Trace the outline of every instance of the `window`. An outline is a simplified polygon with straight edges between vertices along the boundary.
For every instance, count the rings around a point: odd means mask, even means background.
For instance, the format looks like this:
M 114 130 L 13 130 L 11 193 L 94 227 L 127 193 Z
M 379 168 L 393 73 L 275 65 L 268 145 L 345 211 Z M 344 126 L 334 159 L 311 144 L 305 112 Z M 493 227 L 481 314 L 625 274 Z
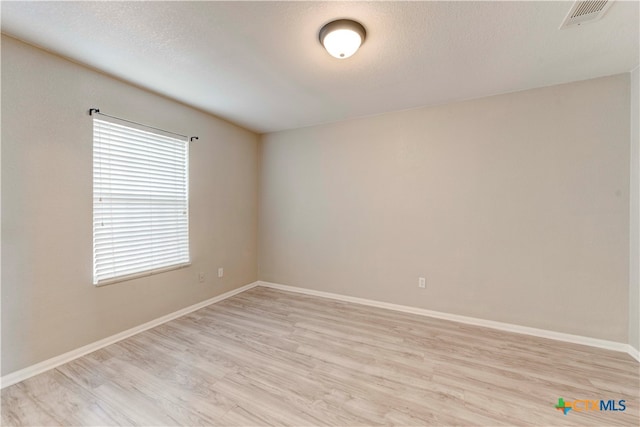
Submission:
M 188 141 L 163 132 L 125 124 L 119 120 L 103 119 L 94 115 L 93 127 L 93 279 L 95 285 L 110 283 L 181 267 L 189 264 L 188 163 Z

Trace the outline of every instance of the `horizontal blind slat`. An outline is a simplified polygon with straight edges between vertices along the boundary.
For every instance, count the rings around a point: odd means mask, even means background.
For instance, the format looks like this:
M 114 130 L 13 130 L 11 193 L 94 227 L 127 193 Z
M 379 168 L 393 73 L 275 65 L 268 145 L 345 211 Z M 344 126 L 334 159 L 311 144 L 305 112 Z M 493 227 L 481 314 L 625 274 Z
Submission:
M 149 163 L 156 163 L 179 166 L 181 157 L 170 152 L 161 152 L 146 150 L 136 150 L 126 149 L 116 146 L 110 146 L 109 148 L 103 147 L 96 147 L 94 154 L 96 158 L 108 161 L 111 159 L 118 160 L 125 160 L 146 161 Z
M 135 241 L 145 239 L 150 240 L 161 240 L 169 237 L 174 238 L 181 237 L 187 229 L 187 223 L 179 224 L 172 228 L 167 224 L 164 229 L 160 227 L 152 229 L 141 224 L 137 228 L 133 226 L 128 226 L 119 228 L 115 227 L 98 225 L 101 230 L 94 233 L 95 245 L 104 245 L 108 244 L 115 245 L 121 242 Z M 148 232 L 153 231 L 153 236 Z
M 128 134 L 135 135 L 138 137 L 143 137 L 149 134 L 153 134 L 154 138 L 159 142 L 171 141 L 178 140 L 183 140 L 173 136 L 169 136 L 155 132 L 144 131 L 132 127 L 111 122 L 99 119 L 95 119 L 94 123 L 99 131 L 104 131 L 108 132 Z
M 102 253 L 106 257 L 110 251 L 112 256 L 124 253 L 131 253 L 142 250 L 148 246 L 148 242 L 144 241 L 132 242 L 128 242 L 124 244 L 116 245 L 111 247 L 107 246 L 103 247 L 102 245 L 96 247 L 96 253 Z M 160 246 L 172 246 L 176 249 L 181 247 L 187 241 L 180 239 L 173 238 L 175 239 L 165 239 L 161 242 L 155 242 L 155 245 Z
M 163 262 L 186 261 L 183 259 L 187 254 L 186 250 L 179 250 L 171 252 L 165 252 L 164 254 L 157 256 L 146 256 L 138 254 L 131 256 L 131 255 L 124 257 L 114 257 L 106 259 L 103 259 L 97 264 L 96 269 L 103 272 L 109 269 L 130 269 L 138 265 L 143 266 L 146 264 L 154 264 L 158 262 L 162 263 Z

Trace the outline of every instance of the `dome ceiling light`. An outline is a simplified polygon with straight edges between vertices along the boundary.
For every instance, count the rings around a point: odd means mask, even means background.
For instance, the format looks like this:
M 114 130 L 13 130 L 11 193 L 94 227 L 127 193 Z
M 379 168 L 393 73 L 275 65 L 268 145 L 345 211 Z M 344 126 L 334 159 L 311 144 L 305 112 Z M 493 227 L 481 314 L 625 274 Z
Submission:
M 364 41 L 366 36 L 366 30 L 361 24 L 355 21 L 346 19 L 340 19 L 328 23 L 321 28 L 319 34 L 319 38 L 320 42 L 325 48 L 331 56 L 340 59 L 345 59 L 353 55 L 359 48 Z

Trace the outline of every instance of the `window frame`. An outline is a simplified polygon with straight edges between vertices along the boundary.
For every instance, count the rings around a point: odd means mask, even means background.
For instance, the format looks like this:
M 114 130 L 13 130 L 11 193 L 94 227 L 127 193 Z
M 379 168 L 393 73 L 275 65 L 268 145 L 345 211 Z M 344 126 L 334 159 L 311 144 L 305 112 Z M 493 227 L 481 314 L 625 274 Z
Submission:
M 92 221 L 92 273 L 94 286 L 103 286 L 162 273 L 191 266 L 190 211 L 190 188 L 189 138 L 126 120 L 100 114 L 93 116 L 92 154 Z M 155 183 L 164 188 L 177 183 L 181 197 L 169 200 L 169 205 L 162 205 L 158 200 L 154 201 L 152 195 L 158 196 L 158 192 L 152 188 L 149 194 L 140 195 L 137 199 L 129 194 L 129 202 L 110 202 L 112 205 L 99 206 L 106 194 L 121 196 L 133 190 L 123 185 L 128 183 L 119 178 L 120 189 L 109 192 L 104 190 L 105 178 L 100 174 L 114 173 L 112 169 L 100 163 L 115 159 L 124 163 L 128 154 L 110 156 L 105 154 L 105 150 L 119 151 L 116 149 L 121 148 L 123 152 L 139 156 L 148 151 L 165 155 L 173 151 L 181 155 L 176 156 L 178 169 L 182 167 L 183 171 L 174 174 L 171 179 L 166 180 L 162 179 L 146 177 L 144 167 L 131 165 L 137 163 L 133 160 L 121 167 L 128 170 L 120 175 L 134 172 L 142 175 L 141 181 L 151 182 L 150 187 Z M 105 240 L 105 234 L 109 234 L 112 246 L 117 239 L 122 244 L 128 244 L 113 236 L 121 237 L 127 233 L 113 231 L 117 221 L 124 221 L 117 225 L 126 226 L 131 219 L 122 203 L 133 209 L 144 210 L 143 206 L 149 206 L 149 211 L 138 215 L 144 215 L 135 221 L 142 219 L 143 225 L 150 224 L 149 233 L 139 235 L 149 241 L 153 248 L 160 244 L 164 248 L 156 254 L 169 254 L 167 260 L 160 264 L 152 264 L 162 258 L 153 254 L 153 250 L 141 243 L 135 245 L 144 247 L 140 249 L 141 259 L 149 260 L 148 268 L 132 271 L 126 271 L 121 259 L 131 259 L 131 255 L 120 256 L 120 261 L 113 261 L 113 271 L 107 274 L 99 273 L 98 266 L 108 255 L 101 260 L 98 254 L 98 247 L 103 250 L 109 245 L 96 243 L 98 235 L 102 234 L 101 240 Z M 178 243 L 175 258 L 171 258 L 170 242 L 164 241 L 158 235 L 158 231 L 153 229 L 153 211 L 161 206 L 182 210 L 184 217 L 172 212 L 168 220 L 175 219 L 175 237 Z M 102 217 L 96 212 L 105 212 L 105 206 L 117 206 L 125 212 L 116 220 L 114 215 Z M 145 160 L 148 164 L 146 168 L 162 168 L 161 161 L 153 161 L 149 155 Z M 129 135 L 120 139 L 112 135 L 119 132 Z M 103 229 L 104 223 L 108 218 L 112 219 L 110 225 Z M 131 182 L 130 175 L 128 185 L 135 187 L 142 184 Z M 153 142 L 160 144 L 156 147 L 152 147 Z M 120 130 L 108 131 L 110 127 Z M 128 248 L 124 250 L 120 249 L 124 252 L 131 252 Z M 117 258 L 113 254 L 117 251 L 112 251 L 112 258 Z M 124 145 L 131 141 L 130 147 Z M 111 228 L 111 233 L 104 233 Z M 171 148 L 167 149 L 170 144 L 174 144 Z M 136 149 L 142 151 L 136 154 Z M 160 145 L 165 147 L 163 152 Z M 178 176 L 182 180 L 175 180 Z M 111 185 L 111 179 L 107 185 Z M 141 260 L 138 264 L 144 264 Z

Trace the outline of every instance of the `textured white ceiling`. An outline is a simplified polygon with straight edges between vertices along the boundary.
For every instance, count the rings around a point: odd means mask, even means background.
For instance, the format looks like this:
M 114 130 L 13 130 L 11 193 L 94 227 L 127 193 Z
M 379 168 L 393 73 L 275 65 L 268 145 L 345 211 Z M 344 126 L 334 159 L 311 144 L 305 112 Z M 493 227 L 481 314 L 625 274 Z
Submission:
M 639 2 L 616 1 L 601 21 L 569 29 L 558 28 L 573 2 L 117 2 L 18 2 L 1 2 L 2 32 L 230 120 L 258 132 L 268 132 L 435 104 L 626 72 L 637 66 L 639 59 Z M 367 29 L 367 40 L 359 52 L 348 60 L 330 58 L 318 42 L 317 33 L 323 24 L 339 17 L 359 20 Z

